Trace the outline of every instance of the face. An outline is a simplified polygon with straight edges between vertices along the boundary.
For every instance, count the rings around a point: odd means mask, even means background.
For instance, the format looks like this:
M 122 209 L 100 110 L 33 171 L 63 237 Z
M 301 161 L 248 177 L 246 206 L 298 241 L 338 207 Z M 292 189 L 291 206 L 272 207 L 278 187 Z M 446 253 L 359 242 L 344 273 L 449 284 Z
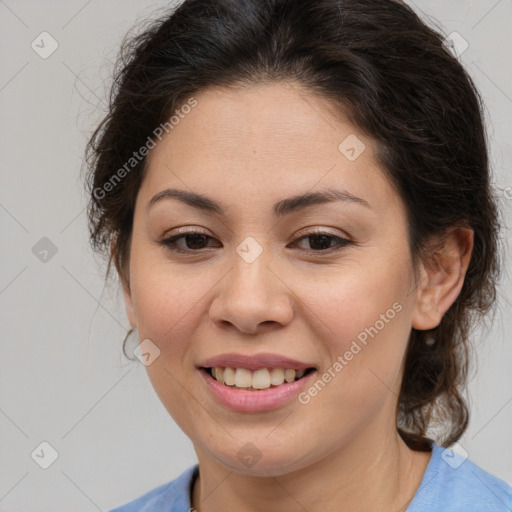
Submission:
M 416 309 L 412 263 L 408 245 L 406 213 L 402 202 L 376 163 L 374 142 L 330 109 L 325 102 L 295 85 L 282 83 L 239 90 L 209 89 L 195 96 L 197 104 L 149 153 L 147 173 L 136 200 L 129 268 L 130 286 L 124 291 L 128 315 L 141 340 L 149 340 L 161 353 L 146 369 L 155 390 L 166 409 L 192 441 L 199 454 L 238 472 L 257 474 L 281 474 L 309 466 L 358 439 L 381 439 L 378 433 L 394 430 L 396 405 L 401 379 L 403 357 Z M 202 195 L 207 201 L 180 198 L 168 189 Z M 308 201 L 289 199 L 313 194 Z M 321 193 L 330 194 L 329 201 L 319 199 Z M 253 466 L 247 457 L 260 458 Z

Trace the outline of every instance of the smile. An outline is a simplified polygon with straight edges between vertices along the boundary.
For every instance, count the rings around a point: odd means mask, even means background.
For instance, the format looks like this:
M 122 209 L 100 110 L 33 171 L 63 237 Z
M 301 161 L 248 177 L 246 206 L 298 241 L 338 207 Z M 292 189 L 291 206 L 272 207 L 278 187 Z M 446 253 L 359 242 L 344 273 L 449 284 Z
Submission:
M 302 391 L 307 388 L 318 372 L 313 368 L 295 370 L 291 369 L 276 368 L 270 369 L 262 368 L 251 371 L 245 368 L 221 367 L 201 367 L 199 372 L 205 385 L 205 391 L 213 400 L 212 404 L 217 404 L 222 407 L 238 413 L 259 413 L 279 409 L 292 404 L 297 404 L 297 398 Z
M 220 383 L 230 388 L 253 391 L 259 391 L 277 387 L 287 383 L 291 383 L 302 378 L 307 374 L 314 370 L 314 368 L 303 369 L 277 368 L 263 368 L 252 371 L 246 368 L 237 368 L 216 366 L 209 368 L 204 368 L 206 372 Z

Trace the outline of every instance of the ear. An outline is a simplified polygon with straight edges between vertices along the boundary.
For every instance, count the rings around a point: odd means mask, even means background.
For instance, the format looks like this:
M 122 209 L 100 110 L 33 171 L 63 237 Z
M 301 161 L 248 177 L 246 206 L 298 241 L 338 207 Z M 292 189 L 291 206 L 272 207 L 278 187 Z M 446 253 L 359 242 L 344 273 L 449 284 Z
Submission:
M 125 305 L 125 310 L 131 326 L 136 329 L 137 325 L 134 305 L 132 297 L 131 290 L 129 275 L 125 274 L 118 266 L 117 258 L 112 257 L 115 267 L 119 277 L 122 288 L 122 292 Z M 110 250 L 112 255 L 115 255 L 117 250 L 116 244 L 118 240 L 114 238 L 111 242 Z
M 123 292 L 123 297 L 125 305 L 126 313 L 129 320 L 130 324 L 133 328 L 137 329 L 137 325 L 133 302 L 129 283 L 125 284 L 123 282 L 122 286 Z
M 425 330 L 432 329 L 438 326 L 444 315 L 460 294 L 473 249 L 474 233 L 472 229 L 466 228 L 454 228 L 442 237 L 438 235 L 431 242 L 431 246 L 435 248 L 433 252 L 427 256 L 427 261 L 421 264 L 420 273 L 421 275 L 416 293 L 416 299 L 412 320 L 412 327 L 418 330 Z

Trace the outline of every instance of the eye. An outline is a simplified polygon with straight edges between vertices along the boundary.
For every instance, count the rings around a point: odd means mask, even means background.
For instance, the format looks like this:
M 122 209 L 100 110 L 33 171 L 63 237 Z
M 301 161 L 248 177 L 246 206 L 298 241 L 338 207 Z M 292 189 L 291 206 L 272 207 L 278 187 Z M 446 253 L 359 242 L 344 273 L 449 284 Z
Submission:
M 199 231 L 195 231 L 191 230 L 166 238 L 159 242 L 162 245 L 167 249 L 174 252 L 182 252 L 184 253 L 199 252 L 199 250 L 206 248 L 204 246 L 208 239 L 214 240 L 213 238 Z M 184 248 L 178 244 L 179 241 L 183 241 L 186 247 Z
M 313 252 L 322 252 L 324 253 L 337 251 L 352 243 L 350 240 L 336 236 L 326 231 L 319 230 L 305 235 L 294 242 L 296 244 L 304 240 L 309 240 L 310 249 L 304 249 Z
M 197 253 L 208 248 L 207 244 L 209 240 L 215 240 L 214 238 L 199 231 L 190 230 L 161 240 L 159 244 L 163 246 L 168 250 L 173 252 L 190 253 Z M 319 230 L 303 236 L 294 241 L 291 245 L 295 245 L 304 240 L 309 240 L 310 249 L 304 249 L 304 250 L 317 253 L 328 253 L 339 250 L 352 243 L 351 241 L 332 234 L 326 231 Z M 184 242 L 180 246 L 180 242 Z

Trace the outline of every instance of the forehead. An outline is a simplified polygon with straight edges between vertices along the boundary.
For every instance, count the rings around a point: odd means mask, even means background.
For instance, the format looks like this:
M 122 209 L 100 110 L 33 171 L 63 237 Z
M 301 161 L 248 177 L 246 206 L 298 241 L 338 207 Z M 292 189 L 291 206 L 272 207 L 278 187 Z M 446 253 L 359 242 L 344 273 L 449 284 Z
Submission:
M 147 175 L 140 193 L 146 195 L 153 194 L 164 188 L 177 186 L 210 195 L 214 190 L 217 197 L 259 197 L 266 200 L 271 196 L 277 200 L 282 196 L 325 187 L 342 188 L 355 195 L 363 196 L 382 196 L 373 198 L 376 208 L 384 208 L 387 202 L 397 200 L 383 172 L 376 163 L 374 142 L 348 121 L 325 100 L 293 83 L 271 83 L 237 89 L 211 88 L 194 95 L 196 105 L 180 116 L 179 120 L 148 155 Z M 346 153 L 347 145 L 362 153 L 354 160 L 353 153 Z
M 176 157 L 182 150 L 187 152 L 187 159 L 191 161 L 196 156 L 202 158 L 207 151 L 228 158 L 269 160 L 284 159 L 301 162 L 304 157 L 318 159 L 321 153 L 326 156 L 336 154 L 339 142 L 357 129 L 334 115 L 334 109 L 323 99 L 313 95 L 301 86 L 293 83 L 283 82 L 261 84 L 241 89 L 209 88 L 193 96 L 198 104 L 181 118 L 164 139 L 167 143 L 162 144 L 150 157 L 172 147 Z

